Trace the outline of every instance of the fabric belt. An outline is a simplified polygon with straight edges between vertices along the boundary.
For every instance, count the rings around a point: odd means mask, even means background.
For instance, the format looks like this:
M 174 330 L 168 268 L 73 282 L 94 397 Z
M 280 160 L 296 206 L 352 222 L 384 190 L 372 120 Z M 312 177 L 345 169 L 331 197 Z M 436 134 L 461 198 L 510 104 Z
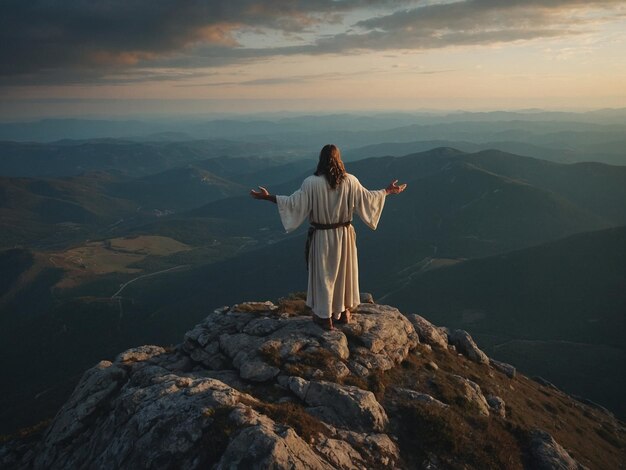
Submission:
M 305 259 L 308 271 L 308 261 L 309 257 L 310 245 L 312 240 L 313 234 L 316 230 L 326 230 L 350 226 L 351 224 L 351 220 L 348 221 L 330 224 L 322 224 L 314 222 L 310 222 L 310 226 L 308 230 L 307 238 L 305 248 Z

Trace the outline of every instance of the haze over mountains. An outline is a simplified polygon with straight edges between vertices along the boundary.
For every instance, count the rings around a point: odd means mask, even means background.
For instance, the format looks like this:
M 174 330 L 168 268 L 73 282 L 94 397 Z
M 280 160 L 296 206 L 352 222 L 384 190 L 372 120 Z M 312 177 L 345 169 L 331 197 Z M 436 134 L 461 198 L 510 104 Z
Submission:
M 66 399 L 82 369 L 137 343 L 172 343 L 213 308 L 247 299 L 271 298 L 306 289 L 306 272 L 302 255 L 305 226 L 286 236 L 274 205 L 250 199 L 248 189 L 262 184 L 276 194 L 291 194 L 314 169 L 320 145 L 334 140 L 345 154 L 346 168 L 370 189 L 380 188 L 396 177 L 409 186 L 400 197 L 388 196 L 379 227 L 374 233 L 355 220 L 362 290 L 371 291 L 379 302 L 412 309 L 435 322 L 469 330 L 495 358 L 505 358 L 530 375 L 539 374 L 567 390 L 598 402 L 624 417 L 620 398 L 626 392 L 624 376 L 607 381 L 607 375 L 624 364 L 625 350 L 618 340 L 623 335 L 626 306 L 626 169 L 626 111 L 610 110 L 589 113 L 461 113 L 444 116 L 393 114 L 374 116 L 309 116 L 284 118 L 170 122 L 123 122 L 54 121 L 0 125 L 0 164 L 0 271 L 0 366 L 18 378 L 11 392 L 2 396 L 1 433 L 47 418 Z
M 288 155 L 292 157 L 314 157 L 321 142 L 340 142 L 347 159 L 386 155 L 398 156 L 441 146 L 451 146 L 467 152 L 492 148 L 548 160 L 568 162 L 583 161 L 598 161 L 616 164 L 626 164 L 623 151 L 626 140 L 626 109 L 606 109 L 581 113 L 529 110 L 510 112 L 403 113 L 312 115 L 304 116 L 234 116 L 218 119 L 206 117 L 135 120 L 131 121 L 109 120 L 53 119 L 29 122 L 0 123 L 0 141 L 35 142 L 55 142 L 59 146 L 73 146 L 62 150 L 68 160 L 77 159 L 82 163 L 96 152 L 101 157 L 90 161 L 90 165 L 110 165 L 109 159 L 130 154 L 137 160 L 146 153 L 154 155 L 154 165 L 160 163 L 156 155 L 187 157 L 202 154 L 206 157 L 224 155 Z M 53 171 L 44 162 L 56 161 L 40 147 L 13 144 L 8 148 L 0 147 L 3 156 L 1 174 L 19 176 L 40 176 L 44 174 L 20 174 L 16 168 L 15 155 L 23 164 L 27 155 L 43 157 L 36 166 L 30 165 L 31 171 Z M 105 139 L 100 142 L 80 142 L 89 139 Z M 149 143 L 148 149 L 132 143 Z M 58 154 L 58 148 L 50 147 L 54 154 Z

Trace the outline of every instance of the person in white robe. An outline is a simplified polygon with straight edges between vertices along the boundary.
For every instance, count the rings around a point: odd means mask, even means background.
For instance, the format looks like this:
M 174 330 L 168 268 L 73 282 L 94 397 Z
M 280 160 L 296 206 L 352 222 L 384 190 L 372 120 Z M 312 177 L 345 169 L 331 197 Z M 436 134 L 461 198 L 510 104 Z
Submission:
M 349 322 L 349 312 L 360 303 L 357 248 L 355 230 L 350 222 L 355 212 L 368 227 L 375 231 L 380 219 L 387 195 L 402 192 L 407 184 L 398 186 L 396 179 L 387 188 L 378 190 L 367 190 L 355 176 L 346 172 L 337 147 L 330 143 L 321 150 L 317 174 L 305 178 L 300 188 L 290 195 L 272 195 L 263 187 L 259 186 L 260 191 L 250 191 L 254 198 L 269 200 L 277 204 L 279 214 L 286 233 L 292 232 L 307 219 L 313 225 L 308 252 L 308 281 L 306 305 L 311 308 L 319 323 L 331 330 L 333 321 L 344 323 Z M 332 187 L 332 179 L 323 174 L 324 160 L 334 160 L 343 172 L 332 171 L 340 175 L 336 187 Z

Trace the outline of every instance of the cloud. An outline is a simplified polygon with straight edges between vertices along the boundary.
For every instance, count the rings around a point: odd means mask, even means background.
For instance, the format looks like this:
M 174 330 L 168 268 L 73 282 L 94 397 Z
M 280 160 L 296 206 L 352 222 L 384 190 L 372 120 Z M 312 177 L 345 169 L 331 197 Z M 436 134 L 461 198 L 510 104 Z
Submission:
M 246 0 L 68 0 L 3 0 L 0 5 L 0 76 L 19 76 L 27 80 L 33 74 L 44 74 L 61 68 L 84 69 L 123 68 L 146 63 L 182 52 L 199 44 L 213 48 L 217 51 L 235 48 L 239 45 L 235 33 L 246 28 L 268 28 L 291 33 L 302 31 L 341 12 L 375 3 L 363 0 L 278 0 L 268 1 Z
M 593 1 L 571 0 L 468 0 L 422 5 L 417 1 L 331 0 L 97 0 L 3 0 L 0 6 L 0 85 L 107 82 L 107 77 L 131 74 L 133 70 L 213 67 L 283 55 L 349 53 L 364 51 L 418 50 L 456 45 L 479 45 L 578 34 L 592 25 L 592 19 L 574 13 L 585 10 L 605 10 L 622 2 L 618 0 Z M 248 47 L 241 43 L 242 33 L 276 31 L 284 38 L 282 46 Z M 186 73 L 141 72 L 147 80 L 184 78 Z M 351 25 L 343 25 L 347 13 L 358 13 L 363 19 Z M 344 30 L 328 35 L 328 25 Z M 378 16 L 374 12 L 386 12 Z
M 595 1 L 569 0 L 464 0 L 455 2 L 434 4 L 396 11 L 390 14 L 362 20 L 353 25 L 353 32 L 338 34 L 329 38 L 321 38 L 311 45 L 295 47 L 274 52 L 320 54 L 377 50 L 382 51 L 402 49 L 417 50 L 469 45 L 481 45 L 551 37 L 560 37 L 588 32 L 587 26 L 593 26 L 598 18 L 584 16 L 583 10 L 602 10 L 623 4 L 622 0 L 599 0 Z

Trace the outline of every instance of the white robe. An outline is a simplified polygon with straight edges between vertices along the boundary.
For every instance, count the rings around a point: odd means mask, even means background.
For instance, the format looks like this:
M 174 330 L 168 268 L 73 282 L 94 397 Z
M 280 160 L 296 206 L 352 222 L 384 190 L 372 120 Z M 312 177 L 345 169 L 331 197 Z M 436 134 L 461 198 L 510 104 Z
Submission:
M 309 254 L 309 263 L 307 297 L 306 303 L 318 317 L 329 318 L 332 314 L 336 319 L 342 311 L 356 307 L 360 301 L 355 227 L 350 226 L 315 231 L 312 238 Z M 367 226 L 375 230 L 381 215 L 386 196 L 386 190 L 367 190 L 354 175 L 347 174 L 345 179 L 333 191 L 324 176 L 311 175 L 304 180 L 300 189 L 289 196 L 277 195 L 276 199 L 281 221 L 287 233 L 296 229 L 308 217 L 309 221 L 324 224 L 330 224 L 352 220 L 354 210 Z

